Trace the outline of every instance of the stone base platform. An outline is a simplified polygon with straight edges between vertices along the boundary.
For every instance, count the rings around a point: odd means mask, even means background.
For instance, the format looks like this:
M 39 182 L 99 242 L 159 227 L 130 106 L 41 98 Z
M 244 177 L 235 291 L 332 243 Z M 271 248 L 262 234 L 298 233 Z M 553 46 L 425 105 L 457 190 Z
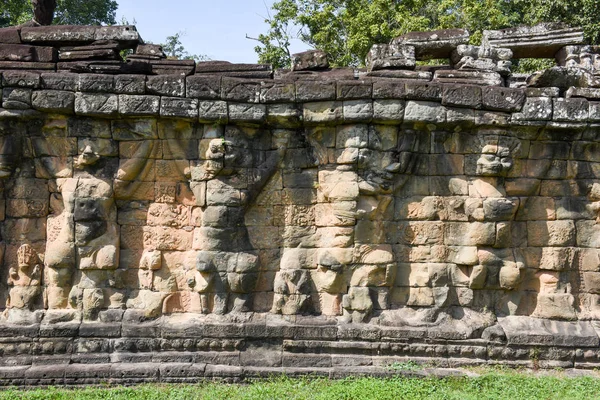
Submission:
M 147 382 L 194 382 L 200 379 L 223 379 L 232 381 L 284 374 L 292 376 L 314 375 L 336 378 L 357 375 L 394 376 L 403 373 L 441 376 L 461 373 L 452 369 L 468 366 L 499 365 L 530 368 L 564 368 L 591 369 L 600 367 L 599 323 L 586 321 L 571 322 L 543 320 L 526 317 L 499 318 L 498 323 L 471 337 L 458 338 L 462 332 L 446 330 L 442 327 L 400 327 L 342 324 L 333 319 L 295 317 L 291 320 L 271 315 L 254 314 L 235 317 L 173 316 L 145 322 L 123 320 L 117 323 L 87 322 L 44 323 L 25 326 L 0 324 L 0 386 L 13 386 L 113 384 L 133 384 Z M 393 367 L 409 361 L 423 365 L 424 370 L 406 371 Z

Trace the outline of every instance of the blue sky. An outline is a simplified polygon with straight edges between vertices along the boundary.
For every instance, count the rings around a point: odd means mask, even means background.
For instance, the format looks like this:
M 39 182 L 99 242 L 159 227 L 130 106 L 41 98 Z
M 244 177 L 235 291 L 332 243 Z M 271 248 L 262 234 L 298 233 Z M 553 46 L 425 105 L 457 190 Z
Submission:
M 257 42 L 245 38 L 247 34 L 253 38 L 268 30 L 264 20 L 274 0 L 118 0 L 117 21 L 124 17 L 130 22 L 135 19 L 137 28 L 143 39 L 155 43 L 163 43 L 166 37 L 178 32 L 186 32 L 181 41 L 190 54 L 204 54 L 214 60 L 223 60 L 241 63 L 257 63 L 257 56 L 254 50 Z M 295 43 L 292 51 L 306 51 L 306 46 L 300 43 Z

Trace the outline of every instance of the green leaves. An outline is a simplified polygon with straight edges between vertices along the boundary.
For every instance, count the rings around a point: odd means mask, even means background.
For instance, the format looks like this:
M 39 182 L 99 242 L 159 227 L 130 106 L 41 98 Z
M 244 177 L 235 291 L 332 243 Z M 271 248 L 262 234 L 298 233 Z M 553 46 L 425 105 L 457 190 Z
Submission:
M 116 1 L 110 0 L 58 0 L 53 24 L 78 25 L 97 25 L 104 24 L 109 25 L 116 24 L 116 12 L 118 5 Z M 17 25 L 26 22 L 32 18 L 32 7 L 30 1 L 20 0 L 3 0 L 0 6 L 0 26 L 4 27 L 6 26 Z
M 186 32 L 178 32 L 171 36 L 167 36 L 166 42 L 161 44 L 164 52 L 169 59 L 182 59 L 200 61 L 208 61 L 210 60 L 207 56 L 203 55 L 190 54 L 185 48 L 181 41 L 181 37 L 185 36 Z
M 26 22 L 32 18 L 33 14 L 31 5 L 29 1 L 17 0 L 3 0 L 0 6 L 0 27 L 15 25 Z
M 103 24 L 112 25 L 116 24 L 116 12 L 118 5 L 116 1 L 108 0 L 57 0 L 57 7 L 53 24 L 92 25 L 98 25 Z
M 498 29 L 523 24 L 536 24 L 540 22 L 562 21 L 574 26 L 582 26 L 592 43 L 600 43 L 600 0 L 367 0 L 279 0 L 273 4 L 274 15 L 266 18 L 270 30 L 257 39 L 260 43 L 255 49 L 262 63 L 272 63 L 276 68 L 290 67 L 289 47 L 291 39 L 299 39 L 310 47 L 326 51 L 333 66 L 363 66 L 366 54 L 374 43 L 388 43 L 393 38 L 407 32 L 451 28 L 466 28 L 472 33 L 472 43 L 480 44 L 483 30 Z

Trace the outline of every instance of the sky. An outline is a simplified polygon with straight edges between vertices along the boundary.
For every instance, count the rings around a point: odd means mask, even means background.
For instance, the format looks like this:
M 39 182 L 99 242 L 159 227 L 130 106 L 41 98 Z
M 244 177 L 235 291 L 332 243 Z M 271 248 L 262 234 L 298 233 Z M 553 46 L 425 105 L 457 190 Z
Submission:
M 264 21 L 274 0 L 117 0 L 119 5 L 117 16 L 119 23 L 124 17 L 131 23 L 135 20 L 137 28 L 143 39 L 155 43 L 163 43 L 167 37 L 179 32 L 185 32 L 181 39 L 186 50 L 191 54 L 205 55 L 214 60 L 223 60 L 238 63 L 257 63 L 257 55 L 253 49 L 259 42 L 246 39 L 246 35 L 254 37 L 267 32 L 268 26 Z M 292 44 L 291 51 L 296 52 L 307 50 L 306 45 L 297 42 Z

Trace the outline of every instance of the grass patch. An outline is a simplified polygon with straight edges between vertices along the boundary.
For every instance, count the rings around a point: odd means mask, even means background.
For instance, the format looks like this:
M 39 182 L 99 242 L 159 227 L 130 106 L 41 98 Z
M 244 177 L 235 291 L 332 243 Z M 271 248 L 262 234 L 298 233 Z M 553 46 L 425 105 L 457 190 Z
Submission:
M 92 388 L 72 390 L 55 388 L 26 391 L 8 390 L 0 392 L 0 400 L 14 400 L 18 399 L 39 400 L 43 399 L 62 400 L 96 399 L 117 400 L 149 400 L 178 399 L 185 400 L 208 399 L 283 399 L 287 400 L 316 399 L 330 400 L 337 399 L 458 399 L 462 400 L 505 399 L 515 400 L 526 399 L 600 399 L 600 379 L 587 377 L 577 378 L 568 378 L 557 376 L 547 376 L 539 377 L 517 372 L 492 372 L 473 378 L 433 378 L 421 379 L 400 377 L 387 379 L 365 378 L 352 378 L 340 380 L 331 380 L 319 378 L 304 378 L 300 379 L 278 378 L 254 381 L 244 385 L 237 384 L 233 385 L 209 382 L 200 383 L 195 385 L 169 385 L 151 384 L 134 387 Z

